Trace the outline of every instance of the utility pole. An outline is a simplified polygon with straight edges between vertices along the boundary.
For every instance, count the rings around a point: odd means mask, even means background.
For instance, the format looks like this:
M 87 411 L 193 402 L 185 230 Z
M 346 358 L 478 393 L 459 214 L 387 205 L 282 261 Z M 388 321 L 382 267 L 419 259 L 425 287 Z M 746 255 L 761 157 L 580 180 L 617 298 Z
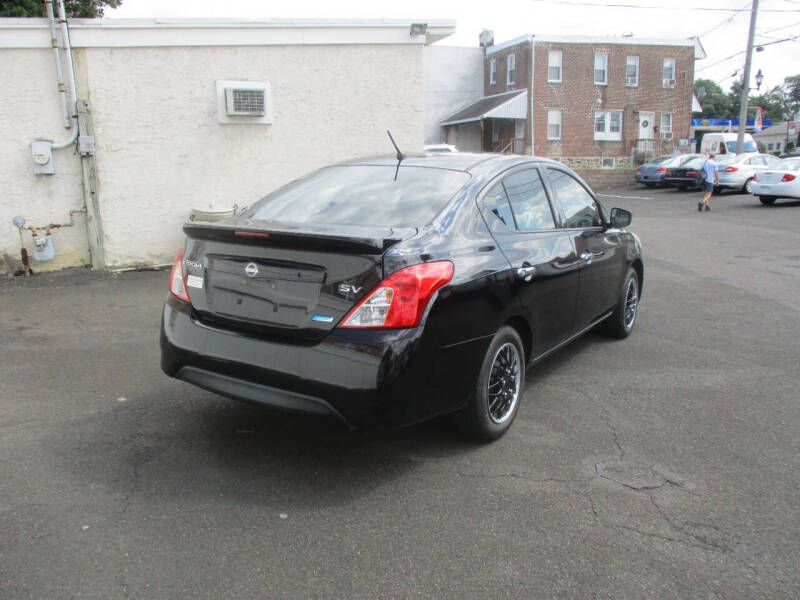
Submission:
M 747 116 L 750 77 L 751 69 L 753 44 L 759 0 L 752 0 L 751 14 L 743 79 L 739 126 L 737 140 L 737 154 L 743 153 L 744 138 Z

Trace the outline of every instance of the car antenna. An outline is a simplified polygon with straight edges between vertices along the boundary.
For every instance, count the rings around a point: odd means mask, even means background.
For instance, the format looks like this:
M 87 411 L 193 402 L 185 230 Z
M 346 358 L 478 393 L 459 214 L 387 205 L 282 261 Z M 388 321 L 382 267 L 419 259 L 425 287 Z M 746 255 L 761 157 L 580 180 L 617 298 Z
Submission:
M 405 156 L 400 150 L 392 136 L 392 135 L 388 129 L 387 133 L 393 145 L 397 152 L 396 157 L 398 162 L 394 178 L 395 182 L 396 181 L 399 170 L 400 165 Z

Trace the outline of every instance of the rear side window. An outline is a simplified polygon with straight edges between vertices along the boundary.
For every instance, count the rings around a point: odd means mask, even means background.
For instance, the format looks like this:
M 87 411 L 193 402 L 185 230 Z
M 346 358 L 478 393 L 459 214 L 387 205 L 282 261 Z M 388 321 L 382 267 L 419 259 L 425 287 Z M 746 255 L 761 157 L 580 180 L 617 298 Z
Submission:
M 243 216 L 252 219 L 299 225 L 324 225 L 328 224 L 408 227 L 428 224 L 471 177 L 465 172 L 423 167 L 401 166 L 395 180 L 395 166 L 346 165 L 324 168 L 279 189 L 254 203 Z
M 497 183 L 485 194 L 482 201 L 488 215 L 489 225 L 493 231 L 502 231 L 505 229 L 512 231 L 516 229 L 516 224 L 504 189 L 502 183 Z
M 550 186 L 558 198 L 566 219 L 565 228 L 582 228 L 599 226 L 603 225 L 599 207 L 592 197 L 578 181 L 565 172 L 553 169 L 548 169 Z
M 503 180 L 503 184 L 506 190 L 519 231 L 524 231 L 554 229 L 555 225 L 549 201 L 546 194 L 543 183 L 537 169 L 530 169 L 510 175 Z

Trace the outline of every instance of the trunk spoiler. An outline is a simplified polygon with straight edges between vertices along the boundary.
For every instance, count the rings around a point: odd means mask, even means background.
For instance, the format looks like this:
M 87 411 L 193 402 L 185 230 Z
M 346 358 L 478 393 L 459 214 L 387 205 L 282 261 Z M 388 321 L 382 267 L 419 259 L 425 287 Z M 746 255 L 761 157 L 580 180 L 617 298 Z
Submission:
M 292 247 L 323 251 L 337 251 L 357 253 L 383 253 L 396 243 L 417 233 L 417 228 L 402 228 L 353 226 L 305 227 L 301 230 L 284 224 L 244 220 L 239 224 L 227 220 L 224 224 L 212 223 L 188 223 L 183 226 L 183 231 L 190 238 L 259 246 Z

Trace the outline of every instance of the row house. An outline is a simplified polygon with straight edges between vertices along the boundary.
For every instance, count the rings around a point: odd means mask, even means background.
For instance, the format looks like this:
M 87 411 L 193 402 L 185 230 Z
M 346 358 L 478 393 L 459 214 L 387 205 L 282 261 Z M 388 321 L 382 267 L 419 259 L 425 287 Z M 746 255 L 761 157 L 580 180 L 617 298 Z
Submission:
M 626 37 L 524 36 L 496 45 L 485 31 L 480 42 L 484 49 L 484 97 L 463 107 L 441 121 L 446 132 L 452 128 L 474 128 L 481 147 L 470 150 L 532 154 L 557 158 L 588 157 L 612 161 L 638 153 L 663 153 L 688 148 L 692 111 L 697 108 L 693 93 L 695 60 L 706 56 L 696 39 L 669 40 Z

